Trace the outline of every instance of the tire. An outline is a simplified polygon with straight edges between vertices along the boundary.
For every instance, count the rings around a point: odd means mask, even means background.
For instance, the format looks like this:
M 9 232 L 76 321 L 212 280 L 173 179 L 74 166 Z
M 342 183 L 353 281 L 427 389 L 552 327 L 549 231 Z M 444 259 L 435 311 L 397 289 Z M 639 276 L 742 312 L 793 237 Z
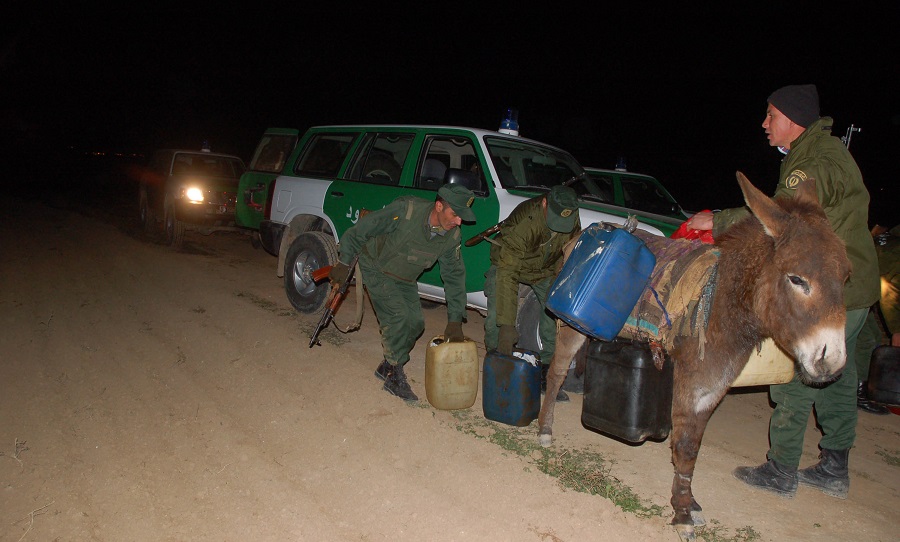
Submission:
M 261 242 L 259 233 L 260 232 L 256 231 L 251 233 L 250 237 L 250 241 L 252 248 L 259 250 L 262 246 Z
M 330 288 L 328 281 L 323 281 L 317 285 L 312 279 L 311 275 L 313 271 L 323 267 L 336 264 L 338 257 L 338 253 L 335 241 L 331 235 L 316 231 L 302 233 L 292 242 L 286 256 L 284 267 L 284 284 L 287 297 L 294 309 L 303 314 L 314 314 L 323 311 Z
M 166 242 L 174 248 L 181 248 L 183 244 L 185 229 L 185 224 L 175 217 L 174 208 L 171 202 L 166 202 L 165 209 L 165 228 Z
M 519 307 L 517 313 L 517 320 L 516 324 L 519 337 L 517 344 L 519 348 L 533 352 L 540 353 L 542 344 L 539 334 L 539 322 L 541 314 L 541 310 L 540 305 L 533 291 L 527 287 L 527 294 L 519 299 Z
M 146 189 L 142 188 L 140 191 L 139 212 L 139 217 L 142 228 L 145 233 L 152 233 L 155 228 L 155 218 L 149 204 L 148 195 L 147 197 Z

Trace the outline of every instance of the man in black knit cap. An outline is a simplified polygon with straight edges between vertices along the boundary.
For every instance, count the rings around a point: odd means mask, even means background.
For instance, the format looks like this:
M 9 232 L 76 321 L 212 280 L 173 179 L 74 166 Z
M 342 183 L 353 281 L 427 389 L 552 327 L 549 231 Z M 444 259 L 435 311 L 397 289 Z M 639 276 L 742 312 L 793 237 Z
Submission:
M 784 154 L 774 198 L 794 197 L 798 187 L 809 179 L 814 179 L 818 198 L 835 233 L 844 241 L 852 268 L 852 275 L 843 287 L 846 312 L 845 340 L 847 361 L 841 377 L 828 385 L 816 388 L 804 385 L 796 376 L 790 383 L 770 386 L 770 397 L 776 406 L 770 421 L 768 461 L 756 467 L 738 467 L 733 473 L 735 477 L 751 486 L 791 498 L 796 493 L 798 482 L 838 498 L 846 498 L 849 490 L 848 456 L 856 437 L 857 415 L 855 345 L 869 308 L 880 296 L 878 265 L 873 241 L 868 224 L 869 195 L 854 159 L 840 139 L 831 135 L 833 119 L 819 116 L 819 98 L 815 85 L 788 85 L 769 95 L 765 119 L 762 126 L 771 145 Z M 689 227 L 702 230 L 712 229 L 715 238 L 732 224 L 747 216 L 747 208 L 735 208 L 715 213 L 699 213 L 689 220 Z M 803 449 L 803 441 L 810 413 L 813 408 L 823 435 L 819 443 L 820 462 L 798 471 Z

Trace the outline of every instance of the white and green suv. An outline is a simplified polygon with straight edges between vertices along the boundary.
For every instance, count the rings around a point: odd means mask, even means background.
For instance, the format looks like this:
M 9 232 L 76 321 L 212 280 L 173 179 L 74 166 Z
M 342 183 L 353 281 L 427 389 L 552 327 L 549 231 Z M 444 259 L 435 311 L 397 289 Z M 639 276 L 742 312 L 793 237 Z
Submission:
M 490 130 L 451 126 L 362 125 L 313 127 L 304 134 L 276 179 L 266 188 L 265 218 L 259 222 L 260 241 L 267 251 L 278 256 L 276 275 L 283 278 L 287 297 L 298 312 L 312 314 L 322 310 L 330 286 L 313 282 L 310 272 L 336 262 L 338 240 L 358 219 L 361 210 L 378 210 L 399 196 L 412 195 L 433 200 L 439 187 L 446 183 L 464 183 L 477 195 L 473 208 L 478 221 L 461 226 L 464 241 L 505 219 L 521 201 L 549 191 L 552 186 L 580 180 L 586 172 L 569 152 L 543 143 Z M 466 282 L 468 307 L 485 313 L 484 274 L 490 264 L 488 242 L 461 249 L 467 270 Z M 537 346 L 538 305 L 528 289 L 523 287 L 519 314 L 520 346 L 531 348 Z M 601 211 L 588 198 L 580 201 L 582 228 L 597 222 L 623 224 L 627 217 Z M 445 295 L 437 266 L 420 276 L 419 290 L 421 298 L 442 303 Z M 639 228 L 662 236 L 658 228 L 640 223 Z

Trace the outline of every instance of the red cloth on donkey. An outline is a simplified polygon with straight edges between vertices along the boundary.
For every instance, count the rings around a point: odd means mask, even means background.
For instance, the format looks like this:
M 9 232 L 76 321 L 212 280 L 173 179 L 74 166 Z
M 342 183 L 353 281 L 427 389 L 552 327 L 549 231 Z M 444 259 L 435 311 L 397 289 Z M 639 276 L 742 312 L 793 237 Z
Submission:
M 690 228 L 686 225 L 688 221 L 684 221 L 679 227 L 670 237 L 673 239 L 678 239 L 699 240 L 704 243 L 709 244 L 713 244 L 714 242 L 713 236 L 711 230 L 698 230 Z M 712 212 L 708 210 L 704 210 L 700 212 Z

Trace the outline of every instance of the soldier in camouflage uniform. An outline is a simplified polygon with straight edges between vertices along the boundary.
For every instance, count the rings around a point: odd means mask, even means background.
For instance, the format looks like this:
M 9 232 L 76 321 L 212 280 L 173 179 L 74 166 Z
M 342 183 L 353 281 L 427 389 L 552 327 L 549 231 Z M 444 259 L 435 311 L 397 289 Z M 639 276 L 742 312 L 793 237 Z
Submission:
M 884 343 L 900 346 L 900 309 L 897 305 L 900 300 L 900 226 L 895 226 L 890 230 L 876 223 L 872 230 L 872 234 L 875 239 L 875 250 L 878 254 L 878 270 L 881 275 L 881 300 L 870 309 L 856 345 L 856 374 L 860 384 L 856 391 L 856 405 L 864 412 L 882 415 L 888 413 L 888 409 L 883 405 L 869 401 L 869 394 L 866 386 L 869 376 L 869 368 L 873 350 Z M 887 331 L 887 341 L 885 341 L 884 331 Z M 884 328 L 879 323 L 879 314 Z
M 475 222 L 475 216 L 471 208 L 475 194 L 461 185 L 445 185 L 439 189 L 435 202 L 412 196 L 400 197 L 380 210 L 368 213 L 341 237 L 339 261 L 332 269 L 329 277 L 333 283 L 342 283 L 349 274 L 348 263 L 358 254 L 360 271 L 379 323 L 384 358 L 375 371 L 375 376 L 384 381 L 383 389 L 407 401 L 417 401 L 418 397 L 409 386 L 403 367 L 410 359 L 409 354 L 425 327 L 416 279 L 426 270 L 439 263 L 447 301 L 448 319 L 445 335 L 450 340 L 461 340 L 464 336 L 462 327 L 466 306 L 465 269 L 461 254 L 460 232 L 458 227 L 462 221 Z
M 900 347 L 900 224 L 892 228 L 886 233 L 876 236 L 876 245 L 882 284 L 880 308 L 884 317 L 891 345 Z
M 839 498 L 846 498 L 849 488 L 848 457 L 856 436 L 857 422 L 855 344 L 869 308 L 879 297 L 877 263 L 874 245 L 868 226 L 869 195 L 858 167 L 849 151 L 840 139 L 831 135 L 833 120 L 828 117 L 820 117 L 818 93 L 815 85 L 792 85 L 776 90 L 768 99 L 768 107 L 763 124 L 769 143 L 784 153 L 774 198 L 793 197 L 798 186 L 809 179 L 815 179 L 818 198 L 835 233 L 844 241 L 853 272 L 844 288 L 844 300 L 847 311 L 845 334 L 847 362 L 841 377 L 825 387 L 815 388 L 804 385 L 797 376 L 791 383 L 770 386 L 770 396 L 776 406 L 770 421 L 768 461 L 756 467 L 738 467 L 733 473 L 736 478 L 752 486 L 790 498 L 794 496 L 798 482 Z M 813 407 L 822 430 L 820 463 L 798 471 L 808 419 Z M 714 237 L 748 214 L 746 207 L 726 210 L 715 214 L 699 213 L 687 224 L 694 229 L 708 229 L 711 221 Z
M 858 338 L 856 355 L 858 384 L 857 395 L 857 405 L 860 410 L 879 415 L 889 414 L 888 409 L 883 405 L 869 401 L 867 389 L 867 382 L 872 354 L 875 348 L 885 343 L 900 347 L 900 224 L 890 230 L 877 224 L 871 231 L 875 239 L 881 279 L 881 300 L 869 310 L 864 327 Z M 883 317 L 883 322 L 887 336 L 886 342 L 882 328 L 878 323 L 879 312 Z
M 581 230 L 576 193 L 571 187 L 554 186 L 548 194 L 529 199 L 519 204 L 503 222 L 491 250 L 491 265 L 485 276 L 485 291 L 488 312 L 485 322 L 485 346 L 488 351 L 496 350 L 502 354 L 511 355 L 518 338 L 516 327 L 519 284 L 528 285 L 534 292 L 542 310 L 539 326 L 539 333 L 542 344 L 540 355 L 542 363 L 542 389 L 546 388 L 546 373 L 555 350 L 556 338 L 556 321 L 544 309 L 549 289 L 559 272 L 563 261 L 563 248 L 569 240 L 578 236 Z M 561 390 L 556 401 L 569 401 L 568 396 Z

